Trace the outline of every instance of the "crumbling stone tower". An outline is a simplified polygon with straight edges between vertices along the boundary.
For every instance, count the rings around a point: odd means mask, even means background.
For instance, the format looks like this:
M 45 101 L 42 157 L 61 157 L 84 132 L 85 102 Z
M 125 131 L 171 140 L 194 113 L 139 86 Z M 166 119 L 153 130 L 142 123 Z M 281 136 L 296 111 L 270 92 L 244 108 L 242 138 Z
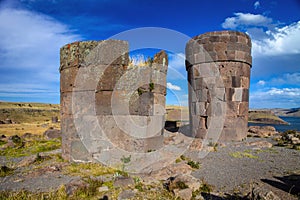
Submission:
M 130 152 L 145 152 L 158 149 L 163 145 L 163 138 L 166 86 L 166 78 L 168 62 L 167 54 L 163 51 L 157 53 L 152 61 L 150 61 L 143 66 L 135 66 L 129 65 L 128 44 L 126 41 L 114 40 L 106 40 L 104 41 L 94 41 L 76 42 L 63 46 L 60 51 L 60 65 L 61 117 L 62 145 L 62 154 L 65 159 L 76 161 L 91 161 L 95 159 L 105 162 L 111 158 L 109 152 L 113 152 L 117 148 Z
M 220 141 L 240 140 L 246 137 L 247 132 L 249 91 L 250 69 L 252 64 L 251 49 L 251 41 L 248 35 L 240 32 L 230 31 L 219 31 L 206 33 L 195 37 L 186 44 L 186 69 L 188 73 L 189 92 L 190 123 L 193 136 L 200 138 L 207 139 L 219 137 Z

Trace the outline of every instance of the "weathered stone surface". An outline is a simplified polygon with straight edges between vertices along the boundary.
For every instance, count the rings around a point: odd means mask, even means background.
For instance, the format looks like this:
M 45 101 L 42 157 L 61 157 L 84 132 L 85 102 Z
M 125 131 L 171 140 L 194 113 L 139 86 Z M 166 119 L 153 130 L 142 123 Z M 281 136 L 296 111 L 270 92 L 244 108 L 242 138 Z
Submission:
M 222 31 L 218 32 L 212 32 L 200 35 L 195 37 L 186 44 L 186 68 L 188 72 L 188 77 L 190 85 L 189 91 L 190 95 L 189 101 L 191 120 L 192 134 L 200 138 L 206 138 L 208 131 L 210 135 L 213 130 L 217 132 L 223 129 L 220 139 L 228 141 L 235 140 L 241 140 L 246 136 L 247 130 L 249 91 L 250 68 L 252 63 L 251 56 L 251 40 L 246 34 L 232 31 Z M 205 123 L 195 116 L 205 116 Z
M 133 178 L 129 177 L 117 177 L 114 181 L 114 187 L 118 187 L 123 188 L 127 187 L 132 186 L 134 185 L 134 181 Z
M 50 128 L 44 132 L 43 135 L 44 137 L 48 139 L 61 138 L 61 131 L 57 129 L 51 128 Z

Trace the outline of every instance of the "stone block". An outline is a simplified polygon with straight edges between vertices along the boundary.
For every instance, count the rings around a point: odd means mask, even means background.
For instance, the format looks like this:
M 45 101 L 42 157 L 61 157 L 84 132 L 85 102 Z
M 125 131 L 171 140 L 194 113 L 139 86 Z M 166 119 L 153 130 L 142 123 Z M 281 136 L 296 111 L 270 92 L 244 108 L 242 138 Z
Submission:
M 153 114 L 153 110 L 154 94 L 151 92 L 144 92 L 146 93 L 142 93 L 139 98 L 139 114 L 143 116 L 152 116 Z
M 207 102 L 208 96 L 208 92 L 209 90 L 205 88 L 203 88 L 201 89 L 196 91 L 197 96 L 197 100 L 200 102 Z
M 225 121 L 225 116 L 208 116 L 207 121 L 207 129 L 223 129 Z
M 121 91 L 115 90 L 117 91 L 100 91 L 96 93 L 95 94 L 95 100 L 96 98 L 95 106 L 96 114 L 99 115 L 132 115 L 137 115 L 141 112 L 142 112 L 145 107 L 145 106 L 150 104 L 150 102 L 153 102 L 153 98 L 146 99 L 145 95 L 140 96 L 136 91 L 129 93 L 126 91 Z M 147 99 L 149 103 L 144 105 L 140 103 L 146 102 Z M 142 98 L 143 102 L 140 102 Z
M 205 57 L 206 53 L 208 57 L 208 53 L 206 51 L 205 53 L 203 52 L 200 53 L 198 53 L 194 54 L 194 57 L 192 59 L 192 63 L 195 64 L 199 64 L 205 62 L 205 61 L 206 55 Z
M 242 96 L 242 101 L 247 102 L 249 102 L 249 89 L 243 89 Z
M 225 102 L 221 102 L 215 101 L 217 102 L 210 103 L 207 108 L 207 115 L 210 116 L 215 117 L 213 116 L 217 117 L 224 116 L 226 113 L 226 104 Z
M 250 81 L 248 77 L 242 76 L 241 79 L 241 87 L 244 88 L 249 88 L 250 84 Z
M 225 88 L 211 88 L 213 89 L 209 89 L 207 95 L 208 93 L 207 97 L 207 101 L 209 102 L 216 101 L 225 101 L 226 95 Z
M 148 151 L 158 150 L 162 148 L 164 144 L 163 141 L 164 143 L 164 137 L 162 135 L 151 137 L 144 139 L 144 152 L 150 152 Z
M 87 149 L 82 142 L 83 141 L 78 140 L 75 140 L 71 141 L 71 150 L 70 157 L 72 161 L 79 162 L 87 162 L 92 161 L 91 155 L 89 153 Z
M 241 77 L 239 76 L 232 76 L 232 86 L 233 88 L 237 88 L 241 87 Z
M 116 85 L 115 88 L 117 90 L 129 91 L 129 92 L 137 90 L 139 88 L 143 90 L 148 92 L 149 90 L 149 85 L 151 82 L 150 78 L 152 73 L 152 69 L 148 66 L 144 66 L 138 67 L 139 66 L 135 66 L 127 69 L 126 73 L 123 74 Z
M 105 40 L 103 41 L 99 41 L 99 42 L 95 48 L 91 51 L 89 53 L 85 58 L 84 61 L 85 66 L 92 65 L 104 64 L 105 65 L 123 65 L 127 66 L 129 62 L 128 49 L 128 43 L 127 41 L 117 40 Z
M 145 146 L 148 140 L 148 148 L 154 144 L 150 141 L 158 141 L 152 138 L 154 138 L 162 135 L 163 132 L 164 116 L 154 116 L 156 117 L 142 116 L 131 115 L 125 116 L 114 116 L 108 115 L 106 116 L 98 116 L 99 123 L 103 130 L 103 132 L 109 140 L 111 142 L 117 147 L 127 151 L 144 152 L 146 147 Z
M 71 115 L 72 113 L 72 92 L 61 92 L 60 97 L 60 109 L 61 115 Z
M 154 94 L 153 110 L 153 114 L 154 116 L 159 115 L 164 115 L 166 114 L 165 103 L 165 96 L 160 94 Z
M 111 105 L 112 99 L 112 91 L 99 91 L 95 93 L 95 97 L 96 103 L 95 101 L 96 108 L 95 106 L 96 111 L 96 115 L 112 115 L 112 103 Z
M 99 81 L 97 86 L 97 90 L 100 90 L 113 91 L 117 83 L 126 71 L 127 68 L 125 66 L 121 65 L 107 65 L 109 66 L 105 66 L 105 70 L 103 70 L 103 72 L 100 76 Z
M 205 102 L 196 102 L 192 105 L 193 107 L 193 112 L 196 114 L 194 115 L 203 116 L 207 116 L 207 108 L 209 103 Z
M 243 101 L 244 93 L 243 95 L 244 91 L 243 90 L 245 89 L 242 88 L 234 88 L 233 91 L 234 89 L 234 93 L 232 97 L 232 101 L 239 101 L 239 102 Z
M 235 90 L 232 88 L 225 88 L 226 96 L 226 100 L 228 101 L 232 101 L 233 99 L 234 94 Z
M 207 129 L 200 128 L 196 129 L 196 131 L 194 137 L 196 138 L 205 139 L 207 135 L 208 132 Z
M 239 113 L 237 113 L 241 116 L 248 116 L 249 104 L 248 102 L 243 102 L 239 103 Z
M 63 92 L 71 92 L 73 89 L 75 85 L 75 80 L 77 75 L 78 69 L 78 67 L 69 67 L 64 69 L 59 73 L 61 73 L 60 78 L 60 91 Z
M 227 104 L 226 115 L 230 117 L 237 117 L 239 113 L 239 108 L 240 102 L 228 101 Z

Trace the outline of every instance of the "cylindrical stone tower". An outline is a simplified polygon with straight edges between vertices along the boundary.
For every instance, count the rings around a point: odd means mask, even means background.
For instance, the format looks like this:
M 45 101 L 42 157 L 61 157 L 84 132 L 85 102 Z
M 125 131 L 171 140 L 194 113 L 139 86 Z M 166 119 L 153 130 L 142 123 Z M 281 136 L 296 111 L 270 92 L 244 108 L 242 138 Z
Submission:
M 158 149 L 163 145 L 163 137 L 164 113 L 166 89 L 166 77 L 168 61 L 166 52 L 162 51 L 155 55 L 153 61 L 147 63 L 143 66 L 137 66 L 129 65 L 128 44 L 126 41 L 114 40 L 107 40 L 103 41 L 94 41 L 76 42 L 63 46 L 60 51 L 60 68 L 61 111 L 62 154 L 65 159 L 75 161 L 100 161 L 106 163 L 113 163 L 113 159 L 120 162 L 119 156 L 123 155 L 116 153 L 121 151 L 128 155 L 137 152 L 145 152 Z
M 248 120 L 250 71 L 252 63 L 251 50 L 251 41 L 249 36 L 243 33 L 234 31 L 219 31 L 206 33 L 195 37 L 186 44 L 186 68 L 188 73 L 189 89 L 189 104 L 190 114 L 191 134 L 196 137 L 206 139 L 217 138 L 221 141 L 236 141 L 241 140 L 246 137 L 247 133 Z

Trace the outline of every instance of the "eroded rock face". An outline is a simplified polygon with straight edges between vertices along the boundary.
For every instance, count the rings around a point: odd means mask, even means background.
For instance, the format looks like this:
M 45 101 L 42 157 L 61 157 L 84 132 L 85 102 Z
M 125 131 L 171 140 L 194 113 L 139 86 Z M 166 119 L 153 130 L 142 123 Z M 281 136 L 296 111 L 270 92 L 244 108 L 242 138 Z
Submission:
M 247 136 L 248 110 L 250 70 L 252 64 L 251 49 L 251 41 L 248 35 L 239 32 L 231 31 L 222 31 L 218 32 L 212 32 L 200 35 L 195 37 L 186 44 L 186 69 L 188 73 L 189 89 L 190 122 L 191 125 L 192 135 L 198 138 L 207 139 L 211 138 L 223 141 L 241 140 Z

